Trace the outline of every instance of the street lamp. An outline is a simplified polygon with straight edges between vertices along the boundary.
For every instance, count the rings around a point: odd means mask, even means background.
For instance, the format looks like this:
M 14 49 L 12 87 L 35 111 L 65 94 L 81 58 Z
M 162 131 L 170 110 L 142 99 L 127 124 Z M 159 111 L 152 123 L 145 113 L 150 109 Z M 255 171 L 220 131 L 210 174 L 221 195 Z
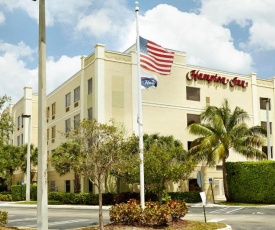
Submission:
M 271 153 L 270 138 L 270 129 L 269 114 L 270 102 L 270 98 L 263 98 L 263 101 L 266 102 L 266 118 L 267 134 L 267 152 L 268 160 L 272 159 L 271 158 Z
M 27 154 L 27 160 L 26 177 L 26 201 L 29 202 L 30 200 L 30 145 L 31 139 L 30 141 L 31 125 L 31 115 L 24 115 L 23 113 L 22 118 L 28 118 L 29 125 L 28 126 L 28 137 Z

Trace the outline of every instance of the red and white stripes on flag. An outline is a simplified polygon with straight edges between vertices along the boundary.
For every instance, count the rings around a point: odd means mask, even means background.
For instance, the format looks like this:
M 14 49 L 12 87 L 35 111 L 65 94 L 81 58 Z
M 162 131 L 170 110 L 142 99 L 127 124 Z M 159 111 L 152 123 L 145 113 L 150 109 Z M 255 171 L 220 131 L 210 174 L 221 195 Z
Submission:
M 162 75 L 168 75 L 171 73 L 171 69 L 174 57 L 174 52 L 170 52 L 165 49 L 159 45 L 149 40 L 147 40 L 141 37 L 139 37 L 140 43 L 140 66 L 145 69 L 158 73 Z

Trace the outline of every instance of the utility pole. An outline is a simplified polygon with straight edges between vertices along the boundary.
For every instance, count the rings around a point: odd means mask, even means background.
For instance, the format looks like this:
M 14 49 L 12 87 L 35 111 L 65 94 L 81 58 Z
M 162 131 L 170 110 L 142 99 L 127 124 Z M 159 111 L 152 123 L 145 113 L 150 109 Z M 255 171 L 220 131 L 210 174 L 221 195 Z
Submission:
M 46 127 L 47 123 L 46 122 L 46 44 L 45 5 L 45 0 L 39 0 L 39 42 L 38 46 L 39 50 L 38 80 L 38 143 L 38 177 L 37 200 L 37 230 L 48 230 L 48 196 L 47 173 L 47 142 L 46 138 L 47 134 Z
M 23 113 L 22 118 L 28 118 L 28 123 L 29 121 L 28 128 L 28 137 L 27 154 L 27 159 L 26 176 L 26 201 L 29 202 L 30 200 L 30 145 L 31 139 L 30 135 L 31 131 L 31 115 L 24 115 Z

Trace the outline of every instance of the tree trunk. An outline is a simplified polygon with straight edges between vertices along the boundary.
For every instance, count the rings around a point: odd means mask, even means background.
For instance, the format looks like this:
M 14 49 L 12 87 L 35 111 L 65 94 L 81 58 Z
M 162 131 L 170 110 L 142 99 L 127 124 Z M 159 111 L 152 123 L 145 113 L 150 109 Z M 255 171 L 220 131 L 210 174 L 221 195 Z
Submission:
M 222 164 L 223 176 L 223 180 L 224 190 L 225 196 L 227 201 L 230 201 L 228 186 L 227 181 L 227 176 L 226 163 L 226 159 L 223 159 Z
M 75 172 L 74 187 L 74 192 L 76 193 L 80 193 L 81 189 L 80 176 L 77 172 Z
M 98 180 L 98 184 L 99 200 L 99 222 L 100 230 L 103 230 L 104 228 L 103 218 L 102 209 L 102 175 L 99 175 Z

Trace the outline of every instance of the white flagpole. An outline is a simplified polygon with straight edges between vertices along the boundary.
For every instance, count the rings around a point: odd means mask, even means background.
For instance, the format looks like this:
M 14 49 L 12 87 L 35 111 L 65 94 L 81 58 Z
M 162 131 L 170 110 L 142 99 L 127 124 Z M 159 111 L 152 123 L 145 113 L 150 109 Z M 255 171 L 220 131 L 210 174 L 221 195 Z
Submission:
M 136 32 L 137 30 L 136 37 L 137 35 L 136 40 L 137 62 L 137 69 L 138 89 L 138 116 L 137 118 L 139 134 L 139 141 L 140 161 L 140 203 L 143 210 L 144 210 L 145 206 L 145 202 L 144 183 L 144 169 L 143 150 L 143 141 L 142 112 L 142 105 L 141 86 L 140 66 L 140 52 L 139 25 L 138 20 L 139 10 L 138 1 L 135 2 L 136 6 L 135 10 L 136 14 Z

